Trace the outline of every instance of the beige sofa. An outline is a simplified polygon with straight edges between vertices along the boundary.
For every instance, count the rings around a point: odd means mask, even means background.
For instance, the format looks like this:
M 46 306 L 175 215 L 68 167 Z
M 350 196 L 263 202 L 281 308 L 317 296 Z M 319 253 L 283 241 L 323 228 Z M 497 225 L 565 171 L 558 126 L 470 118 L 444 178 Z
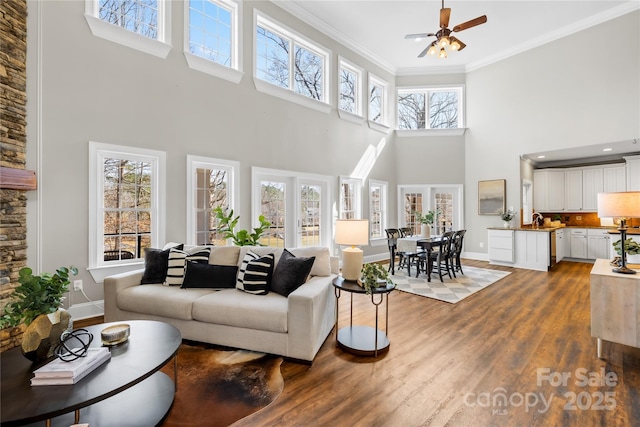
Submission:
M 294 359 L 311 362 L 334 326 L 336 301 L 332 284 L 339 270 L 338 258 L 330 255 L 328 248 L 316 247 L 287 249 L 295 255 L 305 257 L 312 256 L 316 257 L 308 280 L 287 297 L 271 292 L 266 295 L 255 295 L 235 289 L 188 289 L 160 284 L 140 284 L 144 269 L 108 277 L 104 280 L 105 322 L 124 321 L 132 319 L 142 319 L 164 321 L 178 328 L 186 339 L 280 355 Z M 250 249 L 260 256 L 274 252 L 276 270 L 283 248 L 223 246 L 225 247 L 212 247 L 209 264 L 240 266 L 246 252 Z

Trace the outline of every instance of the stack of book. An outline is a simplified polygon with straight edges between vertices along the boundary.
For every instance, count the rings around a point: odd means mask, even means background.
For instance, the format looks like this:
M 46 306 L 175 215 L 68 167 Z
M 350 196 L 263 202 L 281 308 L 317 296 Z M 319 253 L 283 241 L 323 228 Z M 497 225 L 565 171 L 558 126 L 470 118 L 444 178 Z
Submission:
M 74 384 L 98 367 L 110 359 L 111 354 L 108 348 L 104 347 L 98 347 L 94 348 L 89 348 L 87 354 L 69 362 L 64 361 L 58 358 L 34 371 L 34 376 L 31 380 L 31 386 L 50 385 L 61 385 Z

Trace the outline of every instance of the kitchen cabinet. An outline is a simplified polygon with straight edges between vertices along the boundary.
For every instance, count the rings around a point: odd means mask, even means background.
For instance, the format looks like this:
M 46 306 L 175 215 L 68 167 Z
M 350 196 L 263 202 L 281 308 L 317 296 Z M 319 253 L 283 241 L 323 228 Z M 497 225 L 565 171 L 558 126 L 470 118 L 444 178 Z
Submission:
M 588 255 L 587 229 L 571 229 L 570 231 L 571 249 L 570 254 L 571 258 L 576 258 L 587 259 Z
M 534 170 L 534 186 L 533 190 L 534 200 L 534 210 L 539 212 L 558 211 L 565 211 L 565 172 L 562 170 L 544 169 Z
M 584 169 L 582 172 L 582 204 L 581 209 L 587 211 L 597 211 L 597 194 L 603 192 L 604 183 L 603 176 L 603 168 L 595 168 L 591 169 Z
M 610 235 L 606 229 L 589 229 L 587 232 L 587 259 L 610 259 L 611 251 Z
M 551 233 L 547 232 L 533 231 L 521 231 L 519 230 L 515 232 L 515 262 L 514 267 L 542 271 L 548 271 L 550 264 L 550 237 Z
M 626 191 L 626 179 L 625 166 L 619 166 L 603 168 L 603 192 L 617 192 Z
M 583 200 L 583 171 L 581 170 L 567 170 L 565 173 L 565 210 L 570 211 L 578 211 L 582 210 Z
M 514 230 L 496 230 L 490 229 L 488 232 L 488 251 L 490 264 L 509 265 L 514 262 Z
M 636 156 L 632 156 L 624 157 L 626 164 L 626 191 L 640 191 L 640 155 Z

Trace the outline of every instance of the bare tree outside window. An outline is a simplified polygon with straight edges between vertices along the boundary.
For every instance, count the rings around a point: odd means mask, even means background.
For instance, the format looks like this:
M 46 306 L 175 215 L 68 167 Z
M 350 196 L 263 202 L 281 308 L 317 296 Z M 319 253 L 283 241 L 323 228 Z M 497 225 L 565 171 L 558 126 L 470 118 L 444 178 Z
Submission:
M 429 93 L 429 112 L 430 128 L 435 129 L 454 128 L 458 128 L 458 93 L 456 92 L 435 91 Z
M 372 84 L 370 85 L 369 104 L 369 120 L 379 123 L 382 123 L 383 119 L 382 115 L 383 111 L 383 87 L 376 85 Z
M 151 163 L 112 158 L 104 160 L 103 177 L 104 209 L 103 213 L 104 219 L 103 227 L 104 233 L 103 249 L 105 254 L 105 260 L 115 260 L 137 258 L 143 258 L 143 248 L 151 247 L 151 209 L 152 205 L 151 194 Z
M 302 47 L 296 46 L 295 50 L 294 65 L 295 71 L 294 75 L 295 83 L 295 92 L 317 100 L 322 100 L 323 80 L 323 62 L 321 57 Z
M 154 39 L 158 39 L 158 0 L 99 0 L 99 19 L 104 21 L 121 27 L 138 34 Z
M 356 85 L 357 75 L 354 73 L 342 67 L 340 70 L 339 97 L 339 108 L 350 113 L 357 114 L 356 91 Z
M 289 55 L 290 45 L 289 41 L 261 27 L 257 27 L 257 34 L 256 41 L 257 45 L 256 52 L 256 61 L 257 77 L 272 84 L 285 88 L 289 88 Z
M 370 193 L 370 238 L 378 238 L 382 237 L 383 230 L 382 229 L 382 214 L 383 210 L 382 203 L 382 187 L 375 185 L 377 186 L 371 186 Z
M 421 230 L 421 224 L 417 219 L 416 212 L 422 213 L 423 199 L 423 193 L 405 193 L 404 207 L 405 221 L 406 227 L 410 227 L 412 231 L 412 234 L 420 234 Z
M 425 93 L 401 93 L 398 94 L 398 129 L 425 129 Z
M 195 200 L 196 204 L 195 208 L 196 220 L 196 241 L 198 245 L 210 244 L 219 245 L 226 245 L 226 240 L 223 235 L 219 231 L 219 222 L 213 210 L 220 206 L 223 210 L 229 209 L 228 200 L 228 174 L 226 170 L 202 168 L 196 169 L 196 195 Z
M 301 237 L 301 246 L 316 246 L 320 245 L 321 213 L 321 186 L 317 185 L 301 185 L 300 190 L 301 204 L 300 209 L 301 227 L 300 231 Z
M 260 243 L 267 246 L 280 247 L 284 247 L 285 243 L 286 211 L 286 184 L 282 182 L 275 182 L 261 181 L 261 213 L 271 225 L 268 231 L 264 233 L 260 239 Z

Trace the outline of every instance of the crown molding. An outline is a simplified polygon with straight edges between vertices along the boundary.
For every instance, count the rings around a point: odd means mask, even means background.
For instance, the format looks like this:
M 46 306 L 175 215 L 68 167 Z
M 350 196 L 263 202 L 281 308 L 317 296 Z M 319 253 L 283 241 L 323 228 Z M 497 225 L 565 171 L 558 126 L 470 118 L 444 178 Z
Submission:
M 367 49 L 335 28 L 324 21 L 316 17 L 298 5 L 286 0 L 269 0 L 274 4 L 307 24 L 348 48 L 357 54 L 372 62 L 387 72 L 395 76 L 398 70 L 391 64 L 375 53 Z
M 464 65 L 453 65 L 451 66 L 433 66 L 415 67 L 411 67 L 399 68 L 396 72 L 395 76 L 405 76 L 428 75 L 456 74 L 464 74 L 467 70 Z

